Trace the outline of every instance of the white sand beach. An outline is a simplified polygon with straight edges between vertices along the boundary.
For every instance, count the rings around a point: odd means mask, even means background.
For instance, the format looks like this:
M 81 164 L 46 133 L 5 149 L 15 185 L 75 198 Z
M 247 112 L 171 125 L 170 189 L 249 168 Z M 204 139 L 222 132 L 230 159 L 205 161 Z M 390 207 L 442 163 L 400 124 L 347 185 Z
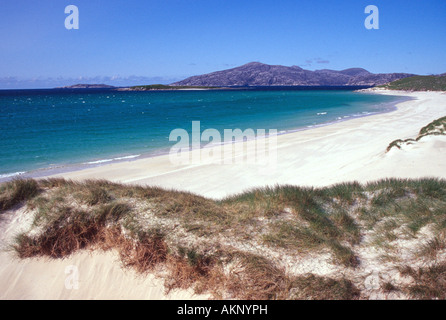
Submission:
M 218 199 L 256 187 L 280 184 L 289 184 L 305 186 L 326 186 L 341 182 L 352 181 L 364 182 L 393 177 L 404 178 L 437 177 L 446 178 L 446 136 L 435 136 L 423 138 L 416 144 L 386 151 L 388 144 L 397 139 L 415 138 L 421 128 L 434 120 L 446 115 L 446 92 L 399 92 L 374 90 L 382 94 L 408 96 L 415 99 L 398 104 L 397 111 L 354 119 L 308 130 L 277 136 L 277 162 L 274 170 L 265 170 L 255 165 L 244 163 L 232 165 L 212 164 L 200 164 L 177 166 L 170 163 L 168 155 L 112 164 L 56 175 L 68 179 L 105 179 L 122 183 L 158 186 L 191 192 Z M 138 277 L 133 271 L 123 270 L 113 253 L 81 252 L 63 260 L 27 259 L 21 261 L 13 257 L 13 251 L 0 252 L 0 299 L 117 299 L 121 298 L 148 299 L 202 299 L 208 296 L 197 296 L 188 291 L 176 291 L 166 296 L 160 279 Z M 15 213 L 6 212 L 0 222 L 2 247 L 5 248 L 21 228 L 25 228 L 30 222 L 26 214 L 26 208 L 22 208 Z M 71 265 L 79 266 L 79 290 L 70 290 L 65 287 L 66 277 L 65 268 Z

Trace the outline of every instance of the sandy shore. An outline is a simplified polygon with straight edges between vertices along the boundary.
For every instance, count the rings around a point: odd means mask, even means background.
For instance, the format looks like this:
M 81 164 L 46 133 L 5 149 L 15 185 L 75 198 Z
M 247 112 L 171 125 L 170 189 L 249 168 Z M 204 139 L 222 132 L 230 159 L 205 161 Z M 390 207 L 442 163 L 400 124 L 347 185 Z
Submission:
M 387 154 L 386 149 L 392 140 L 416 137 L 421 127 L 436 119 L 446 115 L 446 93 L 432 92 L 418 92 L 414 93 L 379 91 L 383 94 L 409 96 L 415 99 L 400 103 L 397 111 L 355 119 L 309 130 L 277 136 L 277 160 L 274 166 L 268 167 L 245 163 L 235 164 L 207 164 L 173 165 L 168 155 L 112 164 L 56 175 L 69 179 L 107 179 L 117 182 L 159 186 L 189 191 L 209 197 L 220 198 L 255 187 L 279 184 L 290 184 L 310 186 L 325 186 L 344 181 L 355 181 L 364 182 L 393 177 L 405 178 L 434 177 L 446 178 L 446 136 L 425 137 L 416 144 L 399 149 L 394 148 Z M 20 261 L 15 259 L 11 251 L 2 251 L 0 255 L 0 299 L 68 299 L 72 298 L 91 299 L 111 298 L 160 299 L 181 299 L 206 298 L 206 296 L 196 296 L 187 291 L 178 291 L 165 296 L 161 280 L 148 277 L 142 278 L 130 271 L 121 269 L 114 253 L 98 253 L 80 252 L 65 260 L 28 259 Z M 14 235 L 31 223 L 25 208 L 3 214 L 0 223 L 0 239 L 4 250 L 12 240 Z M 73 290 L 65 288 L 67 278 L 66 267 L 75 265 L 79 269 L 79 289 Z M 234 157 L 241 157 L 236 152 Z

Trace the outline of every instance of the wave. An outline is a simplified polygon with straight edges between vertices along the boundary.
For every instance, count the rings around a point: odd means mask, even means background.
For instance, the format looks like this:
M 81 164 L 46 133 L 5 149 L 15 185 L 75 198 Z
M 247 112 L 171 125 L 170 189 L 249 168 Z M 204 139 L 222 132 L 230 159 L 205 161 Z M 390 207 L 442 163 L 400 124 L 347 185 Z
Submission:
M 119 157 L 108 159 L 104 159 L 93 161 L 87 162 L 82 164 L 98 164 L 115 161 L 131 159 L 136 158 L 142 156 L 138 154 L 139 155 L 134 155 Z
M 26 173 L 27 172 L 16 172 L 14 173 L 0 174 L 0 179 L 4 178 L 8 178 L 16 176 L 19 176 Z

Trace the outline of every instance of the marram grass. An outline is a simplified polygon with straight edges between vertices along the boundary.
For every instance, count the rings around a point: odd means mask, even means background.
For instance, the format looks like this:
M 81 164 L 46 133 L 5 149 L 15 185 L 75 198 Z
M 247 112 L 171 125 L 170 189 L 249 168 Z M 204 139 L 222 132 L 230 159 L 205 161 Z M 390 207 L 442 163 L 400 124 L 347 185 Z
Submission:
M 381 295 L 397 294 L 407 298 L 445 298 L 445 290 L 442 275 L 437 282 L 433 280 L 446 264 L 446 181 L 439 179 L 386 179 L 363 185 L 356 182 L 339 184 L 323 188 L 305 188 L 287 185 L 255 189 L 217 201 L 186 192 L 158 188 L 116 184 L 104 180 L 77 182 L 60 179 L 16 180 L 0 185 L 1 213 L 15 214 L 17 208 L 25 205 L 34 220 L 28 231 L 17 236 L 13 246 L 20 258 L 43 256 L 62 258 L 82 249 L 115 250 L 119 253 L 123 266 L 133 268 L 141 273 L 154 272 L 163 266 L 166 290 L 192 287 L 196 292 L 209 294 L 216 298 L 257 299 L 367 299 L 372 292 L 363 284 L 368 275 L 363 268 L 364 259 L 372 259 L 363 253 L 372 250 L 381 254 L 373 259 L 380 259 L 406 280 L 398 282 L 391 276 L 377 289 Z M 314 269 L 299 271 L 301 261 L 313 261 Z M 317 269 L 324 265 L 339 271 L 319 275 Z M 411 243 L 405 257 L 401 256 L 401 244 Z

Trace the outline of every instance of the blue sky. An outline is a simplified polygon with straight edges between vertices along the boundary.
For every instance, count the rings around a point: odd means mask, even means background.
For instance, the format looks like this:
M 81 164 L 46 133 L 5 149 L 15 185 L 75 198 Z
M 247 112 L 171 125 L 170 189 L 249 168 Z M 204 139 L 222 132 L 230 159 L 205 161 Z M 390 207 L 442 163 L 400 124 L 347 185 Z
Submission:
M 404 72 L 422 74 L 446 73 L 446 0 L 320 0 L 316 1 L 284 0 L 267 1 L 225 0 L 120 0 L 50 0 L 2 0 L 0 6 L 0 88 L 52 87 L 82 82 L 102 82 L 118 85 L 168 83 L 190 76 L 229 68 L 255 61 L 271 64 L 298 65 L 306 69 L 332 69 L 339 70 L 352 67 L 362 67 L 372 72 Z M 365 7 L 371 4 L 379 8 L 380 30 L 368 30 L 364 27 Z M 65 30 L 65 7 L 72 4 L 79 8 L 79 30 Z

